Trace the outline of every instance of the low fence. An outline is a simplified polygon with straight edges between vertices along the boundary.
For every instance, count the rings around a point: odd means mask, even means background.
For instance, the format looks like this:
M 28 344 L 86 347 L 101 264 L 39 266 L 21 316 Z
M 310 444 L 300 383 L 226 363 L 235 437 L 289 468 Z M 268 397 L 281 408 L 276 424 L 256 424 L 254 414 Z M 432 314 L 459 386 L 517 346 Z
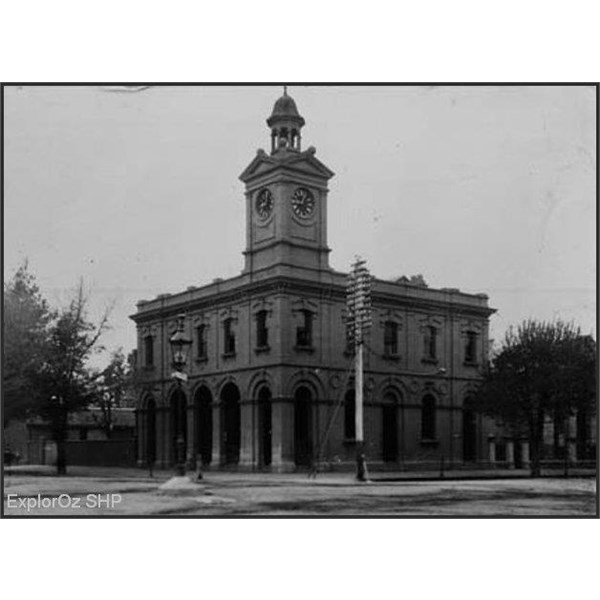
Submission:
M 136 465 L 136 448 L 134 439 L 116 440 L 70 440 L 66 442 L 66 457 L 67 465 L 128 467 Z M 30 464 L 42 464 L 51 465 L 56 463 L 56 442 L 45 440 L 41 440 L 37 442 L 30 442 L 28 446 L 28 457 Z

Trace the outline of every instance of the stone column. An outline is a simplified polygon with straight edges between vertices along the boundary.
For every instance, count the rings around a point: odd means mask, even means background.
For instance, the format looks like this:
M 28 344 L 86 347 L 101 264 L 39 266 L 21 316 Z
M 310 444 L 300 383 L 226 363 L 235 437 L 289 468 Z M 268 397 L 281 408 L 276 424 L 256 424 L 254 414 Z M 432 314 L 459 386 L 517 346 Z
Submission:
M 212 409 L 213 424 L 212 439 L 212 455 L 211 466 L 218 468 L 221 464 L 221 430 L 220 426 L 221 406 L 219 402 L 214 402 Z
M 294 443 L 293 404 L 288 398 L 272 398 L 272 470 L 276 472 L 289 471 L 294 469 Z
M 514 441 L 509 439 L 506 443 L 506 456 L 507 466 L 510 470 L 515 468 L 514 453 Z
M 255 438 L 254 407 L 252 400 L 247 400 L 240 403 L 240 451 L 239 466 L 243 468 L 248 469 L 255 465 L 255 461 L 254 442 Z
M 521 446 L 522 462 L 523 468 L 527 469 L 530 468 L 530 453 L 529 442 L 526 440 L 521 441 Z
M 195 412 L 193 402 L 189 402 L 187 406 L 186 423 L 187 430 L 186 435 L 187 444 L 186 453 L 186 462 L 188 466 L 192 470 L 196 468 L 196 449 Z
M 567 448 L 568 454 L 568 461 L 571 463 L 576 463 L 577 461 L 577 451 L 576 442 L 574 441 L 569 441 L 568 444 Z
M 496 448 L 495 439 L 493 436 L 489 436 L 488 439 L 488 450 L 489 462 L 490 462 L 492 466 L 494 466 L 496 462 Z
M 157 445 L 156 450 L 156 468 L 166 469 L 170 466 L 169 459 L 170 459 L 169 446 L 169 429 L 168 423 L 169 411 L 162 406 L 156 408 Z
M 142 410 L 135 410 L 136 420 L 137 451 L 137 458 L 136 463 L 139 468 L 142 468 L 146 466 L 146 450 L 147 446 L 146 441 L 148 435 L 147 428 L 147 424 L 146 411 Z

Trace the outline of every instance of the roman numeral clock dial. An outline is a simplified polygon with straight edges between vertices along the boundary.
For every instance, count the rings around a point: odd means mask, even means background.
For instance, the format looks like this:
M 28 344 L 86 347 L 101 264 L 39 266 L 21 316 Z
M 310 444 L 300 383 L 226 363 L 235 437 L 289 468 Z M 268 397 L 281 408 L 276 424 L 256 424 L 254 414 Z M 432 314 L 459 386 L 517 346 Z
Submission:
M 269 189 L 264 188 L 258 194 L 256 198 L 255 206 L 256 212 L 260 219 L 264 220 L 268 218 L 271 214 L 273 209 L 273 197 Z
M 315 200 L 313 195 L 307 188 L 298 188 L 294 193 L 291 200 L 293 211 L 298 217 L 307 218 L 313 214 L 315 206 Z

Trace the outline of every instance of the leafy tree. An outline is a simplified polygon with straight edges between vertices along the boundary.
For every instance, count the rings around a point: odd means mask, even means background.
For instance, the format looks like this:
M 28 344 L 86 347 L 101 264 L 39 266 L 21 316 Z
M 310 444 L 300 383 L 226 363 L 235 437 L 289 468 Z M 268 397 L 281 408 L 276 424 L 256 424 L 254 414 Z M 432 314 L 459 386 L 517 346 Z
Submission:
M 44 363 L 49 340 L 49 328 L 54 315 L 47 302 L 42 296 L 34 276 L 28 271 L 28 263 L 24 262 L 9 282 L 4 285 L 4 309 L 3 313 L 4 325 L 3 358 L 4 426 L 12 419 L 22 419 L 41 402 L 38 377 Z
M 493 359 L 485 375 L 480 391 L 475 400 L 475 407 L 490 416 L 499 419 L 515 434 L 526 436 L 529 440 L 532 476 L 540 476 L 544 421 L 549 417 L 560 423 L 577 411 L 595 411 L 595 378 L 596 344 L 592 337 L 582 335 L 580 329 L 572 324 L 559 321 L 551 323 L 529 320 L 507 332 L 501 350 Z
M 133 373 L 129 357 L 125 357 L 121 347 L 111 355 L 111 359 L 108 365 L 99 375 L 96 399 L 92 404 L 100 409 L 101 417 L 97 419 L 107 438 L 111 437 L 116 421 L 115 408 L 120 408 L 130 405 L 129 397 L 133 387 Z
M 57 474 L 66 474 L 66 459 L 65 444 L 69 414 L 87 406 L 95 397 L 98 376 L 88 367 L 87 362 L 94 352 L 102 350 L 98 340 L 107 327 L 108 319 L 107 311 L 97 326 L 90 321 L 87 314 L 88 300 L 83 291 L 83 284 L 80 282 L 75 296 L 66 307 L 57 312 L 56 317 L 49 329 L 49 340 L 45 354 L 43 367 L 37 379 L 42 400 L 37 408 L 39 413 L 49 419 L 57 446 Z

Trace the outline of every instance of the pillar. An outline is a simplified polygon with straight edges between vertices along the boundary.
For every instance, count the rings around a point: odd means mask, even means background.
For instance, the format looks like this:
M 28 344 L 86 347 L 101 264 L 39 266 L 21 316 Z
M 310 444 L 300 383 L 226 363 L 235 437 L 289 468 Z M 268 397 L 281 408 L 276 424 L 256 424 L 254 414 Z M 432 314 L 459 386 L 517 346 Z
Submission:
M 521 441 L 521 446 L 522 462 L 523 468 L 528 469 L 530 468 L 530 453 L 529 442 L 526 440 Z
M 272 400 L 272 467 L 273 471 L 289 471 L 294 469 L 294 440 L 293 403 L 290 399 L 273 397 Z
M 170 456 L 168 439 L 170 423 L 170 412 L 163 406 L 157 407 L 156 416 L 157 439 L 156 468 L 165 469 L 170 467 Z
M 213 402 L 212 409 L 213 424 L 212 441 L 212 458 L 211 465 L 217 468 L 221 465 L 221 439 L 220 416 L 221 406 L 219 402 Z
M 495 465 L 496 461 L 496 448 L 495 439 L 492 435 L 488 439 L 488 451 L 489 461 L 491 465 Z
M 576 463 L 577 461 L 577 448 L 576 441 L 574 440 L 569 440 L 568 443 L 567 447 L 568 457 L 568 461 L 571 463 Z
M 514 441 L 509 439 L 506 443 L 506 456 L 507 466 L 510 470 L 515 468 L 514 453 Z
M 254 408 L 254 403 L 250 400 L 240 401 L 240 452 L 239 467 L 251 468 L 255 463 L 254 441 L 255 437 Z
M 148 433 L 146 429 L 147 427 L 147 422 L 146 411 L 137 410 L 135 411 L 136 419 L 137 451 L 137 458 L 136 463 L 138 467 L 142 468 L 146 466 L 146 447 L 147 449 L 146 441 Z
M 193 402 L 190 401 L 187 406 L 186 423 L 187 432 L 186 433 L 187 446 L 186 451 L 186 463 L 189 469 L 196 469 L 196 448 L 195 413 L 195 408 Z

